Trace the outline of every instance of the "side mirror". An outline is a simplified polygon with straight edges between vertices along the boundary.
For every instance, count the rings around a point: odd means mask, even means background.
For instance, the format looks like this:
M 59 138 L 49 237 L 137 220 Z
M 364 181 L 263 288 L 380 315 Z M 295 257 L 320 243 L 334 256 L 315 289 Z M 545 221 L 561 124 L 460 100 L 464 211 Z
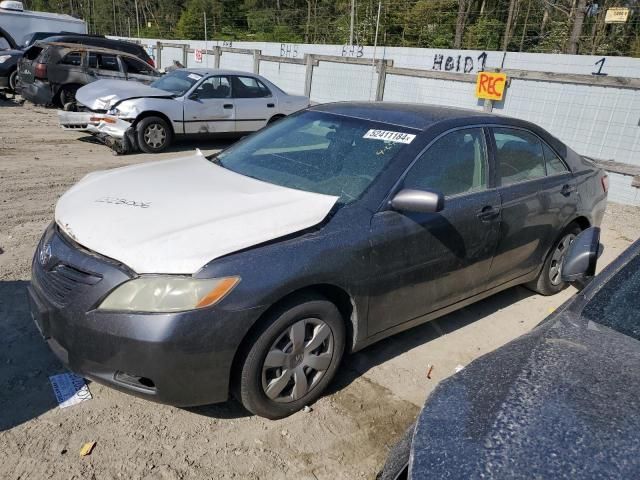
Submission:
M 568 248 L 563 260 L 561 271 L 561 279 L 565 282 L 571 283 L 579 289 L 584 288 L 591 280 L 595 275 L 597 260 L 602 250 L 602 246 L 599 242 L 600 234 L 600 228 L 596 227 L 590 227 L 579 234 L 573 241 Z
M 189 95 L 189 99 L 194 100 L 200 99 L 199 98 L 199 94 L 196 90 Z
M 438 192 L 409 189 L 403 189 L 397 193 L 391 201 L 391 205 L 394 210 L 424 213 L 435 213 L 444 210 L 444 196 Z

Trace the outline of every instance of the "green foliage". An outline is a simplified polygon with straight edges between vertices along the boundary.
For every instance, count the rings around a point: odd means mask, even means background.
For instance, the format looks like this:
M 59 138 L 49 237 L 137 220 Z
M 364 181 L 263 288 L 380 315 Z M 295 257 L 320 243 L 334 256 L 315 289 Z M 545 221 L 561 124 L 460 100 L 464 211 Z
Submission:
M 504 23 L 500 20 L 483 15 L 473 24 L 466 28 L 464 38 L 464 47 L 469 49 L 488 50 L 499 50 L 501 47 L 501 37 L 504 30 Z
M 546 33 L 539 43 L 534 49 L 534 51 L 544 53 L 563 53 L 570 33 L 570 23 L 565 19 L 564 21 L 551 21 Z
M 457 0 L 418 0 L 407 13 L 404 19 L 405 23 L 404 35 L 405 43 L 409 45 L 421 47 L 431 47 L 452 48 L 455 32 L 455 22 L 457 14 Z
M 204 39 L 204 11 L 207 16 L 208 38 L 222 40 L 250 40 L 294 43 L 307 42 L 345 45 L 349 41 L 351 0 L 23 0 L 27 9 L 72 14 L 86 19 L 90 32 L 127 36 L 139 36 L 167 39 Z M 354 44 L 370 45 L 374 44 L 379 1 L 381 5 L 378 45 L 452 48 L 460 0 L 355 0 Z M 511 29 L 512 33 L 508 49 L 536 52 L 561 53 L 566 51 L 575 16 L 573 9 L 575 0 L 517 0 Z M 603 21 L 607 9 L 628 2 L 638 3 L 638 0 L 598 0 L 599 15 L 587 17 L 578 41 L 579 52 L 586 54 L 640 56 L 640 12 L 636 10 L 625 25 L 605 25 Z M 462 48 L 492 50 L 501 50 L 511 0 L 468 0 Z

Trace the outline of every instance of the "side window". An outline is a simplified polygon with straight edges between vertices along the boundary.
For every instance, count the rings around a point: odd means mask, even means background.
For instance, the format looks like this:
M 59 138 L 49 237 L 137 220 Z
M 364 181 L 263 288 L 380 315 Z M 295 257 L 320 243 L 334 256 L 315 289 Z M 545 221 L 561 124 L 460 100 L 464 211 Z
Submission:
M 528 180 L 544 177 L 546 173 L 544 157 L 541 141 L 534 135 L 526 131 L 506 128 L 494 128 L 493 132 L 497 148 L 496 157 L 498 165 L 498 175 L 501 181 L 501 185 L 504 186 Z
M 210 77 L 203 81 L 200 86 L 196 90 L 199 99 L 212 99 L 229 98 L 231 93 L 229 81 L 227 77 Z
M 263 83 L 256 79 L 251 77 L 243 77 L 235 76 L 232 77 L 233 87 L 233 94 L 234 98 L 262 98 L 271 96 L 271 92 Z
M 132 74 L 153 75 L 153 71 L 149 65 L 139 60 L 124 56 L 120 57 L 126 67 L 127 73 Z
M 563 173 L 567 172 L 568 170 L 565 164 L 551 148 L 547 144 L 543 143 L 543 147 L 544 155 L 546 163 L 547 175 L 551 175 Z
M 59 63 L 61 64 L 75 66 L 79 66 L 81 65 L 82 57 L 80 52 L 71 52 L 66 55 L 61 59 Z
M 484 134 L 482 128 L 470 128 L 452 132 L 437 140 L 414 164 L 404 180 L 404 188 L 413 189 L 438 191 L 447 196 L 476 191 L 485 189 L 487 184 L 487 158 Z
M 118 72 L 120 70 L 117 58 L 115 55 L 96 53 L 93 52 L 89 54 L 89 67 L 103 70 L 114 71 Z

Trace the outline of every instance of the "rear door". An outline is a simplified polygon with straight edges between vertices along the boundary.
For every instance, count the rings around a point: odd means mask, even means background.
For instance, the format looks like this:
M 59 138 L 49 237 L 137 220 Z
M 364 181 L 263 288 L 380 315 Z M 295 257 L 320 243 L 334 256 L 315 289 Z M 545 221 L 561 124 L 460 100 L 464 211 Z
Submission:
M 231 88 L 229 78 L 225 76 L 214 76 L 204 79 L 184 100 L 184 118 L 185 134 L 219 133 L 234 132 L 235 126 L 235 111 L 234 102 L 231 96 Z
M 493 127 L 491 138 L 494 146 L 497 178 L 502 204 L 502 216 L 500 238 L 491 270 L 489 285 L 494 286 L 527 274 L 541 267 L 547 252 L 566 224 L 576 211 L 575 180 L 564 164 L 551 149 L 538 136 L 527 130 L 516 128 Z
M 438 140 L 416 160 L 397 189 L 412 189 L 438 191 L 445 195 L 444 209 L 437 213 L 400 212 L 388 209 L 379 212 L 372 218 L 372 258 L 374 275 L 373 288 L 370 297 L 369 334 L 374 334 L 432 312 L 483 291 L 499 236 L 500 198 L 495 188 L 491 188 L 485 131 L 481 128 L 464 128 L 447 133 Z
M 232 93 L 236 110 L 236 126 L 235 128 L 237 132 L 250 132 L 258 130 L 266 125 L 268 121 L 277 111 L 277 99 L 263 82 L 256 78 L 247 76 L 231 76 L 232 88 Z
M 120 59 L 124 67 L 127 80 L 132 80 L 147 84 L 151 83 L 158 78 L 158 75 L 154 69 L 148 64 L 139 59 L 122 55 Z
M 62 56 L 59 61 L 49 61 L 47 67 L 47 77 L 50 82 L 54 84 L 66 85 L 73 84 L 83 85 L 88 82 L 85 65 L 85 56 L 84 52 L 78 51 L 69 51 Z
M 108 53 L 96 52 L 89 52 L 87 73 L 89 78 L 93 81 L 99 79 L 118 79 L 122 80 L 126 79 L 124 68 L 118 58 L 118 55 Z

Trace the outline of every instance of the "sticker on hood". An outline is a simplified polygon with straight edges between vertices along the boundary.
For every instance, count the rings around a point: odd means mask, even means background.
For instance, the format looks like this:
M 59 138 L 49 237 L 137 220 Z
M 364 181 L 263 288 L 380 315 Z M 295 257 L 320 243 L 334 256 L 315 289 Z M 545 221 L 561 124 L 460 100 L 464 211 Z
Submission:
M 391 131 L 371 129 L 366 132 L 363 138 L 368 139 L 380 140 L 393 142 L 398 143 L 410 144 L 414 140 L 416 135 L 402 132 Z

